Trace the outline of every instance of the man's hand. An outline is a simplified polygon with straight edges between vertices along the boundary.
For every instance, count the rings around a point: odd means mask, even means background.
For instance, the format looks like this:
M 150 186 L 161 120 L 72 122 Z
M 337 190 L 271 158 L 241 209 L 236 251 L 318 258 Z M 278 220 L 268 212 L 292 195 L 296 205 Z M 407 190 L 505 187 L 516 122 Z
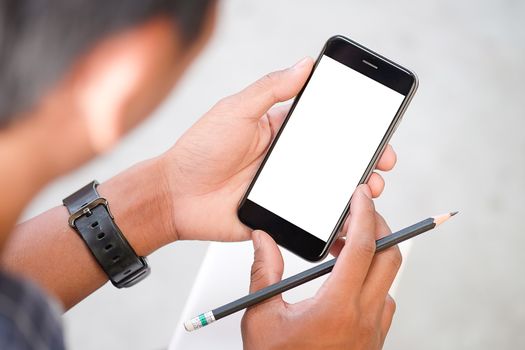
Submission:
M 289 106 L 272 107 L 277 103 L 286 101 L 296 96 L 304 84 L 313 66 L 313 59 L 305 58 L 294 66 L 284 70 L 270 73 L 241 92 L 220 101 L 181 137 L 174 147 L 160 157 L 164 191 L 168 198 L 161 201 L 171 207 L 171 212 L 166 217 L 172 218 L 170 240 L 187 239 L 227 241 L 249 240 L 251 231 L 238 220 L 236 212 L 240 200 L 257 170 L 271 142 L 286 116 Z M 397 156 L 389 145 L 378 165 L 378 169 L 387 171 L 393 168 Z M 374 173 L 369 182 L 373 195 L 378 196 L 383 190 L 384 182 L 380 175 Z
M 295 304 L 287 304 L 280 295 L 272 298 L 247 310 L 242 321 L 242 336 L 245 349 L 377 349 L 381 348 L 391 324 L 396 305 L 388 292 L 401 264 L 401 255 L 398 248 L 394 247 L 375 255 L 375 240 L 391 232 L 383 219 L 375 211 L 368 186 L 362 185 L 355 191 L 352 201 L 346 243 L 342 249 L 332 273 L 314 297 Z M 281 280 L 283 272 L 283 260 L 277 245 L 267 234 L 261 231 L 254 231 L 253 236 L 255 254 L 251 277 L 250 292 L 254 292 Z

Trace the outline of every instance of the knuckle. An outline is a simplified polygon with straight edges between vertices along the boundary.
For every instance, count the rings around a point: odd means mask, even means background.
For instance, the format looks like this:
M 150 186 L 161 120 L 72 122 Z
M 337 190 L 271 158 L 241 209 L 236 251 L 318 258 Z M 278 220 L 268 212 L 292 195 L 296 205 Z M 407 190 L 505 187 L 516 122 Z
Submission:
M 214 110 L 218 110 L 221 111 L 231 109 L 231 107 L 235 105 L 236 97 L 235 95 L 231 95 L 221 99 L 217 102 L 213 108 Z
M 364 211 L 366 215 L 373 216 L 375 217 L 376 210 L 375 209 L 375 205 L 373 201 L 369 199 L 364 203 L 366 203 L 363 208 Z
M 356 248 L 362 255 L 367 256 L 373 255 L 375 253 L 376 247 L 375 241 L 371 239 L 361 239 L 356 243 Z
M 258 261 L 255 261 L 252 266 L 251 270 L 251 274 L 250 278 L 252 283 L 257 283 L 263 281 L 264 281 L 266 275 L 265 273 L 265 269 L 262 263 Z
M 364 218 L 371 218 L 376 219 L 376 213 L 375 206 L 373 200 L 369 198 L 365 195 L 361 193 L 359 200 L 359 204 L 358 208 L 355 209 L 354 214 L 359 217 Z
M 393 269 L 397 271 L 401 267 L 403 258 L 401 253 L 398 247 L 394 247 L 391 252 L 387 255 L 390 263 Z
M 267 85 L 271 85 L 274 83 L 278 76 L 280 72 L 279 71 L 276 71 L 265 74 L 259 81 L 261 84 Z
M 378 333 L 378 327 L 379 329 L 377 322 L 371 317 L 366 317 L 361 319 L 360 325 L 359 327 L 361 335 L 364 336 L 364 339 L 368 339 L 374 336 Z
M 384 218 L 380 213 L 376 211 L 375 216 L 376 214 L 376 224 L 377 226 L 380 230 L 381 231 L 385 233 L 385 235 L 391 233 L 391 230 L 389 226 Z
M 348 302 L 346 310 L 347 310 L 346 314 L 348 322 L 353 326 L 357 324 L 359 324 L 360 320 L 364 317 L 363 312 L 363 311 L 360 307 L 360 303 L 359 298 L 355 297 L 356 298 L 353 298 Z
M 256 334 L 257 334 L 257 330 L 260 329 L 260 325 L 259 318 L 254 314 L 253 310 L 249 309 L 248 309 L 243 316 L 241 320 L 241 329 L 242 337 L 244 338 L 249 337 L 253 337 L 255 333 Z
M 241 329 L 244 331 L 248 330 L 248 328 L 250 324 L 250 314 L 249 310 L 247 310 L 242 317 L 241 322 Z
M 275 91 L 275 87 L 277 83 L 279 77 L 281 73 L 280 71 L 278 71 L 274 72 L 268 73 L 261 78 L 256 83 L 260 89 L 267 92 L 271 99 L 275 101 L 278 100 Z
M 395 300 L 389 295 L 386 297 L 385 304 L 385 308 L 386 310 L 389 314 L 391 316 L 395 313 L 397 305 L 396 304 Z
M 398 270 L 401 266 L 403 262 L 403 257 L 399 248 L 397 247 L 395 247 L 394 252 L 394 257 L 396 261 L 397 266 Z
M 269 88 L 272 84 L 273 80 L 274 80 L 273 73 L 268 73 L 255 82 L 255 85 L 259 88 L 265 90 Z

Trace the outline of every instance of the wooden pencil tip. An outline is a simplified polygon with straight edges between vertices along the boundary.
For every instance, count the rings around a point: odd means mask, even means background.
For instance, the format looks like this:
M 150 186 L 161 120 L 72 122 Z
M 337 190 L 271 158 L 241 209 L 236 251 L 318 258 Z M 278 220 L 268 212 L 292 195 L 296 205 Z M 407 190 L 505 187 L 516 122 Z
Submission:
M 437 226 L 443 223 L 453 216 L 457 214 L 459 212 L 457 211 L 453 212 L 451 212 L 437 216 L 433 217 L 434 221 L 434 222 L 436 225 Z

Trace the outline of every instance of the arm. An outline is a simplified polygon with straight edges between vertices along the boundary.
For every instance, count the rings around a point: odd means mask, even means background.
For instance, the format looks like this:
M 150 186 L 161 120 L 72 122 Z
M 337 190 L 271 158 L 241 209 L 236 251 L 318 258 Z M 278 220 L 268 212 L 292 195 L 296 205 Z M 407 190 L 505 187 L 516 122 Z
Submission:
M 239 93 L 224 99 L 218 103 L 178 140 L 175 146 L 159 157 L 139 164 L 99 186 L 99 193 L 108 200 L 116 222 L 138 255 L 145 256 L 162 246 L 178 239 L 237 241 L 249 239 L 251 231 L 238 220 L 236 213 L 238 203 L 256 172 L 261 160 L 287 113 L 287 108 L 279 107 L 271 108 L 277 103 L 289 100 L 298 93 L 306 80 L 313 65 L 312 59 L 306 59 L 291 68 L 269 74 Z M 106 277 L 91 256 L 81 239 L 68 225 L 68 215 L 65 207 L 59 206 L 17 227 L 13 233 L 2 257 L 3 263 L 7 269 L 27 276 L 37 281 L 51 293 L 61 300 L 66 308 L 70 308 L 105 283 Z M 390 170 L 395 164 L 395 154 L 390 146 L 384 153 L 378 164 L 379 170 Z M 374 173 L 369 182 L 373 196 L 379 196 L 385 184 L 380 175 Z
M 284 117 L 285 111 L 266 113 L 275 103 L 289 99 L 297 94 L 311 70 L 312 62 L 303 60 L 303 65 L 297 69 L 290 69 L 271 74 L 241 92 L 220 102 L 191 128 L 177 143 L 173 148 L 158 158 L 144 162 L 128 170 L 99 186 L 98 190 L 101 196 L 107 199 L 117 224 L 138 255 L 145 256 L 162 246 L 176 240 L 180 231 L 182 239 L 225 240 L 234 241 L 250 239 L 250 231 L 240 223 L 236 216 L 236 205 L 257 168 L 259 160 L 271 140 L 272 130 Z M 108 280 L 77 233 L 68 226 L 68 214 L 65 207 L 58 206 L 16 227 L 4 249 L 1 259 L 6 269 L 33 279 L 61 301 L 67 310 L 104 284 Z M 246 98 L 252 99 L 254 104 L 247 103 Z M 259 128 L 259 120 L 266 122 Z
M 69 215 L 65 206 L 58 206 L 16 227 L 2 254 L 2 264 L 7 270 L 24 275 L 34 280 L 50 293 L 61 301 L 67 310 L 100 287 L 107 281 L 107 277 L 96 262 L 80 237 L 68 224 Z M 110 207 L 117 223 L 131 245 L 140 256 L 146 256 L 162 246 L 176 239 L 174 235 L 168 234 L 171 230 L 168 225 L 171 221 L 163 217 L 169 210 L 170 202 L 161 199 L 165 198 L 162 182 L 158 178 L 158 159 L 152 159 L 136 165 L 99 186 L 100 195 L 108 199 Z

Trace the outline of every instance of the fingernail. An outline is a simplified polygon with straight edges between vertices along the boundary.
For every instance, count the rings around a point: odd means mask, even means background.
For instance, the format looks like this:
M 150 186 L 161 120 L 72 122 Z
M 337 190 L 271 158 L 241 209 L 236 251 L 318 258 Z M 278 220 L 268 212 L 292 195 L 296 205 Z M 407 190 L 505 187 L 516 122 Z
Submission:
M 291 67 L 291 69 L 299 69 L 306 65 L 310 58 L 309 57 L 305 57 Z
M 260 232 L 258 231 L 253 231 L 252 236 L 252 240 L 253 246 L 255 250 L 259 248 L 260 244 Z

